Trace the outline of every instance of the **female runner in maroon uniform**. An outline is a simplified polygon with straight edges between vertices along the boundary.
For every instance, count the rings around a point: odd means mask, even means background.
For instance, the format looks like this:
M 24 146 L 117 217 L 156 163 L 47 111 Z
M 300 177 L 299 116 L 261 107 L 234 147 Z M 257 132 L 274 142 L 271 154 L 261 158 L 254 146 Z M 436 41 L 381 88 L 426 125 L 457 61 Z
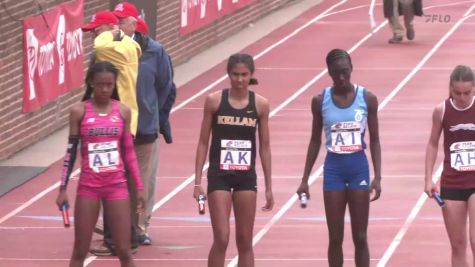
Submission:
M 445 224 L 452 250 L 452 267 L 469 267 L 466 256 L 467 238 L 466 228 L 468 215 L 469 220 L 472 254 L 475 255 L 475 194 L 475 148 L 475 113 L 474 94 L 475 80 L 473 71 L 467 66 L 457 66 L 453 71 L 450 77 L 450 97 L 435 108 L 432 118 L 432 129 L 426 151 L 425 168 L 425 192 L 432 198 L 434 193 L 439 191 L 437 186 L 432 180 L 433 169 L 436 160 L 439 140 L 442 130 L 444 134 L 444 152 L 443 171 L 441 177 L 440 195 L 446 203 L 442 210 Z

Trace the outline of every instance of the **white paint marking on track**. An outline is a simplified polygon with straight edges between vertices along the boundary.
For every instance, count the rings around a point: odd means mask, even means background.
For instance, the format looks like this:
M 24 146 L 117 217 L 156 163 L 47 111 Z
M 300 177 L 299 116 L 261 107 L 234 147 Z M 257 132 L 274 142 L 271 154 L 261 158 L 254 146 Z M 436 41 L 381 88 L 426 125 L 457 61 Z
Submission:
M 295 30 L 290 34 L 267 48 L 254 57 L 255 60 L 267 53 L 271 50 L 297 34 L 304 29 L 308 27 L 323 17 L 332 10 L 336 8 L 346 2 L 346 0 L 344 0 L 332 6 L 319 15 L 309 21 L 302 26 Z M 195 177 L 194 174 L 189 177 L 176 188 L 154 205 L 153 210 L 154 211 L 160 207 L 175 195 L 182 189 L 194 180 Z M 309 86 L 305 86 L 288 98 L 280 105 L 271 112 L 269 116 L 272 117 L 285 106 L 296 98 L 302 93 L 307 90 Z M 205 171 L 209 166 L 208 161 L 203 168 Z M 321 77 L 326 73 L 326 69 L 322 73 Z M 227 78 L 227 74 L 222 77 Z
M 440 47 L 454 32 L 465 20 L 473 16 L 473 15 L 468 16 L 464 13 L 464 17 L 457 22 L 436 44 L 425 56 L 413 70 L 408 74 L 390 94 L 390 96 L 395 95 L 403 88 L 406 84 L 422 67 L 433 55 Z M 389 97 L 379 104 L 379 109 L 381 109 L 388 104 L 388 103 L 392 98 L 393 97 Z M 470 7 L 469 11 L 472 9 Z
M 60 183 L 59 181 L 49 187 L 36 195 L 32 198 L 1 218 L 0 219 L 0 225 L 4 222 L 17 214 L 34 203 L 53 190 L 54 190 L 59 187 Z M 79 174 L 79 169 L 76 169 L 71 175 L 71 177 L 75 177 L 74 176 Z
M 401 242 L 404 236 L 413 222 L 419 212 L 422 208 L 424 204 L 428 197 L 424 192 L 423 192 L 414 206 L 403 225 L 394 238 L 380 260 L 377 264 L 377 267 L 384 267 L 387 263 Z M 433 176 L 433 180 L 436 184 L 439 178 L 443 168 L 443 163 L 439 165 L 439 166 L 436 172 Z
M 387 263 L 401 242 L 404 236 L 413 222 L 418 213 L 419 213 L 428 197 L 424 192 L 423 192 L 408 216 L 405 222 L 392 241 L 389 246 L 384 253 L 380 261 L 378 262 L 377 267 L 384 267 Z M 448 38 L 463 22 L 469 18 L 474 16 L 474 14 L 468 15 L 472 12 L 475 7 L 473 4 L 464 14 L 462 18 L 458 21 L 454 25 L 433 48 L 426 56 L 421 62 L 408 76 L 414 75 L 422 66 Z M 433 175 L 432 180 L 436 183 L 439 178 L 443 168 L 443 163 L 439 165 L 439 166 L 435 174 Z M 402 82 L 406 83 L 408 79 L 404 79 Z
M 45 195 L 53 190 L 59 186 L 59 181 L 43 191 L 39 193 L 29 200 L 11 212 L 1 218 L 0 219 L 0 224 L 4 222 L 17 214 L 34 203 Z M 323 15 L 326 11 L 325 12 L 316 17 L 281 40 L 260 53 L 253 58 L 256 59 L 260 57 L 287 40 L 295 35 L 305 28 L 309 26 L 326 15 Z M 185 101 L 181 103 L 177 106 L 171 111 L 172 113 L 176 111 L 187 104 L 203 94 L 207 91 L 221 82 L 228 76 L 224 75 L 208 86 L 204 89 Z M 194 175 L 193 175 L 166 196 L 172 196 L 179 192 L 183 188 L 194 179 Z M 369 34 L 359 42 L 361 43 L 383 27 L 388 21 L 380 24 L 374 32 Z M 154 211 L 163 204 L 171 198 L 171 197 L 164 201 L 162 200 L 154 205 Z M 86 261 L 84 266 L 86 266 L 96 258 L 95 256 L 90 258 L 94 258 L 89 261 L 89 258 Z M 333 6 L 329 10 L 346 2 L 348 2 L 344 0 Z M 77 175 L 79 173 L 79 169 L 76 169 L 71 176 Z M 453 3 L 454 5 L 459 3 L 470 2 L 475 2 L 473 1 L 460 1 L 462 2 Z M 298 196 L 294 195 L 291 199 L 295 202 Z M 320 77 L 326 73 L 326 69 L 323 74 Z M 208 168 L 206 164 L 204 168 Z M 298 92 L 297 96 L 301 94 Z M 289 103 L 290 101 L 285 102 Z M 350 50 L 347 52 L 351 52 Z
M 467 19 L 467 17 L 464 13 L 464 18 L 454 25 L 452 29 L 445 35 L 439 41 L 419 63 L 390 93 L 380 104 L 378 107 L 378 111 L 382 110 L 387 104 L 391 100 L 427 61 L 441 45 L 455 30 L 461 23 Z M 259 241 L 293 204 L 299 197 L 295 194 L 294 194 L 271 219 L 253 238 L 253 247 Z M 354 51 L 374 34 L 387 24 L 387 20 L 377 27 L 370 33 L 364 37 L 350 49 L 348 51 L 350 54 Z M 307 88 L 325 74 L 328 70 L 324 70 L 318 75 L 300 89 L 297 93 L 301 92 L 305 88 Z M 318 177 L 322 171 L 323 165 L 310 177 L 315 179 L 309 179 L 310 186 Z M 237 265 L 238 256 L 235 256 L 231 262 L 226 267 L 233 267 Z M 273 111 L 277 112 L 281 106 L 287 105 L 288 99 Z
M 176 261 L 207 261 L 207 258 L 134 258 L 134 261 L 138 262 L 155 261 L 159 262 Z M 289 261 L 293 262 L 314 261 L 327 261 L 327 258 L 297 258 L 299 259 L 291 258 L 256 258 L 255 261 Z M 19 261 L 17 262 L 26 261 L 26 262 L 33 261 L 69 261 L 69 258 L 58 259 L 36 258 L 37 259 L 31 258 L 0 258 L 0 261 Z M 119 261 L 115 258 L 100 258 L 97 262 L 104 261 Z M 355 259 L 349 258 L 345 258 L 344 261 L 352 261 Z M 371 258 L 370 261 L 377 261 L 380 259 Z
M 270 229 L 285 213 L 296 202 L 298 198 L 297 194 L 293 194 L 290 198 L 281 208 L 261 230 L 254 236 L 253 241 L 253 246 L 255 246 Z M 282 109 L 292 101 L 298 96 L 304 92 L 312 85 L 327 73 L 327 69 L 325 69 L 316 76 L 302 87 L 293 95 L 271 112 L 271 115 L 273 115 Z M 388 22 L 384 22 L 374 29 L 374 32 L 370 33 L 365 36 L 360 40 L 351 48 L 348 51 L 350 54 L 358 48 L 362 44 L 366 41 L 375 33 L 381 29 Z M 321 165 L 316 172 L 311 175 L 309 179 L 309 185 L 313 184 L 321 175 L 323 171 L 323 165 Z M 237 265 L 238 258 L 236 255 L 232 260 L 226 267 L 233 267 Z
M 332 6 L 302 26 L 295 30 L 290 34 L 280 40 L 267 48 L 254 57 L 255 60 L 259 58 L 286 41 L 292 37 L 296 35 L 306 28 L 310 26 L 323 17 L 332 10 L 345 3 L 348 0 L 343 0 Z M 154 205 L 152 212 L 156 210 L 172 198 L 179 192 L 195 179 L 195 175 L 193 174 L 189 177 Z M 171 111 L 172 113 L 195 99 L 203 94 L 222 81 L 227 78 L 227 75 L 223 75 L 223 76 L 187 100 L 181 103 L 177 106 Z M 268 117 L 272 117 L 276 113 L 306 90 L 309 86 L 305 87 L 304 85 L 305 89 L 302 88 L 290 97 L 270 113 Z M 89 264 L 97 258 L 97 256 L 89 256 L 85 262 L 84 267 L 88 266 Z M 204 165 L 203 170 L 206 170 L 209 166 L 209 161 Z M 326 73 L 326 69 L 321 76 L 322 76 Z
M 300 27 L 295 30 L 291 33 L 277 42 L 268 47 L 254 57 L 254 61 L 258 59 L 286 41 L 293 37 L 319 20 L 327 16 L 329 12 L 348 1 L 346 0 L 342 0 L 309 21 Z M 172 109 L 171 114 L 178 109 L 189 103 L 205 93 L 226 79 L 228 76 L 227 74 L 222 76 L 199 92 L 188 99 L 179 104 L 174 108 Z
M 59 181 L 51 186 L 39 193 L 29 200 L 11 212 L 1 218 L 0 219 L 0 224 L 4 222 L 17 214 L 23 210 L 28 207 L 42 197 L 59 186 Z M 437 7 L 443 7 L 447 6 L 458 5 L 462 3 L 471 3 L 475 1 L 461 1 L 449 4 L 434 6 L 429 7 L 425 8 L 426 10 Z M 299 28 L 298 33 L 302 30 L 304 26 L 307 27 L 313 23 L 315 23 L 317 18 L 322 18 L 327 16 L 331 14 L 337 14 L 336 13 L 330 13 L 324 16 L 320 15 L 315 18 L 310 22 Z M 79 175 L 79 169 L 77 169 L 70 175 L 73 177 Z M 217 80 L 204 89 L 209 88 L 212 84 L 216 84 L 212 86 L 214 86 L 218 83 L 222 81 L 221 78 Z M 258 55 L 254 58 L 256 59 L 261 56 L 261 54 L 268 51 L 263 51 Z M 198 93 L 192 97 L 196 98 L 203 93 Z M 387 22 L 380 24 L 378 29 L 386 24 Z M 171 111 L 172 112 L 178 111 L 178 106 Z M 290 35 L 295 35 L 297 30 Z M 347 1 L 341 1 L 339 4 L 346 2 Z M 223 77 L 227 77 L 225 74 Z M 185 105 L 181 105 L 180 108 L 183 106 Z M 187 102 L 188 104 L 191 100 Z
M 343 0 L 336 4 L 319 15 L 315 17 L 302 26 L 293 31 L 293 32 L 267 48 L 254 57 L 254 59 L 257 59 L 268 53 L 270 51 L 296 35 L 301 31 L 310 26 L 317 21 L 322 18 L 333 9 L 346 2 L 348 0 Z M 11 212 L 1 218 L 0 219 L 0 224 L 4 222 L 17 214 L 28 207 L 35 202 L 56 188 L 61 184 L 58 182 L 39 193 L 28 201 L 23 204 Z M 171 113 L 173 113 L 180 109 L 187 104 L 194 100 L 208 91 L 221 82 L 228 76 L 224 75 L 218 79 L 193 96 L 178 105 L 171 110 Z M 162 205 L 167 201 L 180 190 L 182 189 L 194 179 L 194 175 L 192 175 L 169 194 L 163 199 L 159 202 L 154 205 L 154 211 Z M 80 169 L 76 169 L 70 176 L 79 175 Z M 207 165 L 203 168 L 206 169 Z

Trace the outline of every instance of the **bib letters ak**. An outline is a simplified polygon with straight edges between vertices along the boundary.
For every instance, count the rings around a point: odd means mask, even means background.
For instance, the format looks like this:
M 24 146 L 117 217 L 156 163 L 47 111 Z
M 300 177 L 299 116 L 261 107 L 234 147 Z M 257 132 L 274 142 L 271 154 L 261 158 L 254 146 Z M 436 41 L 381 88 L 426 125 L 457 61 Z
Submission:
M 251 154 L 252 144 L 250 140 L 221 140 L 220 166 L 220 170 L 238 170 L 245 171 L 250 170 L 251 166 Z

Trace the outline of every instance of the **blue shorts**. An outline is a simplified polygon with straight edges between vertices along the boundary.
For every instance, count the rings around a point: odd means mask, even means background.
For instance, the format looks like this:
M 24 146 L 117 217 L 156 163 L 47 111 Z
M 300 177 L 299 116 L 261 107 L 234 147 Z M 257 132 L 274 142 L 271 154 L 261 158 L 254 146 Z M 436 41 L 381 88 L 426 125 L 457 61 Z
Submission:
M 364 151 L 347 154 L 339 154 L 328 152 L 325 160 L 323 172 L 323 187 L 324 191 L 333 191 L 356 190 L 369 190 L 370 186 L 369 171 L 368 161 Z

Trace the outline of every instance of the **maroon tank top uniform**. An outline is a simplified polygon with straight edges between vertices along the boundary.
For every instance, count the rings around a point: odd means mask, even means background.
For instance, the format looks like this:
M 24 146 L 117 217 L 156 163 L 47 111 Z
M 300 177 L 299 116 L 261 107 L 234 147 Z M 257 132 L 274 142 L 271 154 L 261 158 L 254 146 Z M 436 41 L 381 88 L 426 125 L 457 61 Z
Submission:
M 442 120 L 442 127 L 444 135 L 444 161 L 443 170 L 441 178 L 441 186 L 446 188 L 465 189 L 475 188 L 475 111 L 474 98 L 470 106 L 464 109 L 456 108 L 451 99 L 447 99 L 444 103 L 445 109 Z

